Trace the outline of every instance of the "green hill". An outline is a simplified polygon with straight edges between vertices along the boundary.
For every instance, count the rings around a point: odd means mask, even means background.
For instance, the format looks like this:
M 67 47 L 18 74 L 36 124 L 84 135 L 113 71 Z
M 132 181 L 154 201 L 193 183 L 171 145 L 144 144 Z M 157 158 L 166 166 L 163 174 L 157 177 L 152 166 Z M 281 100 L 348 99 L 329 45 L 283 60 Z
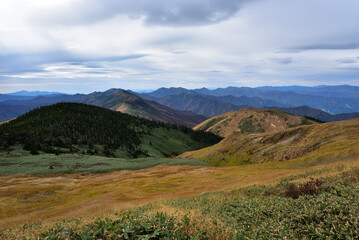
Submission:
M 200 131 L 194 131 L 186 127 L 154 121 L 129 115 L 90 105 L 75 103 L 59 103 L 54 105 L 43 107 L 36 109 L 0 126 L 0 149 L 9 151 L 19 145 L 33 154 L 41 152 L 54 153 L 72 153 L 76 152 L 85 154 L 111 156 L 118 157 L 142 157 L 151 156 L 160 157 L 177 155 L 186 151 L 202 148 L 218 142 L 221 138 L 213 134 Z

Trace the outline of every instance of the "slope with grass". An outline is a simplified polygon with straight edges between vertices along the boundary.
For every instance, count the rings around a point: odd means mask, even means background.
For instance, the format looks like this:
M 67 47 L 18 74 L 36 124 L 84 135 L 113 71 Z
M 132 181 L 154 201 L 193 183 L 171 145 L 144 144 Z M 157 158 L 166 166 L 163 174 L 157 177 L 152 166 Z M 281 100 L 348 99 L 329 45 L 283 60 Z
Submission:
M 53 153 L 57 154 L 62 153 L 75 153 L 130 158 L 151 156 L 158 157 L 177 155 L 185 151 L 192 149 L 198 149 L 218 142 L 221 138 L 212 134 L 199 131 L 194 131 L 186 127 L 163 123 L 133 116 L 90 105 L 75 103 L 60 103 L 53 105 L 44 107 L 34 110 L 0 126 L 0 149 L 10 152 L 20 144 L 24 149 L 29 151 L 33 154 L 37 154 L 41 152 Z
M 272 162 L 287 161 L 292 164 L 308 165 L 323 161 L 337 161 L 343 159 L 351 159 L 359 157 L 359 143 L 358 139 L 359 129 L 359 119 L 346 120 L 346 121 L 308 125 L 291 128 L 275 132 L 265 133 L 257 135 L 245 135 L 234 133 L 230 135 L 214 146 L 199 150 L 182 154 L 181 157 L 188 157 L 202 160 L 215 166 L 225 166 L 267 162 Z
M 166 168 L 160 167 L 132 172 L 119 172 L 103 175 L 87 176 L 48 177 L 44 178 L 18 176 L 17 178 L 2 177 L 0 201 L 3 207 L 0 211 L 2 218 L 0 222 L 0 237 L 4 239 L 73 239 L 253 239 L 261 238 L 272 239 L 356 239 L 358 235 L 359 207 L 358 202 L 359 160 L 346 162 L 341 162 L 327 165 L 294 169 L 280 168 L 281 163 L 271 167 L 267 164 L 254 165 L 241 167 L 205 168 L 179 166 Z M 197 195 L 208 190 L 224 190 Z M 32 194 L 27 193 L 30 189 L 34 190 Z M 15 226 L 28 220 L 26 224 Z M 50 219 L 59 221 L 49 222 Z
M 196 129 L 211 132 L 219 135 L 223 137 L 227 137 L 233 133 L 244 134 L 252 134 L 266 132 L 271 132 L 285 129 L 301 125 L 307 125 L 320 122 L 320 121 L 306 117 L 297 116 L 290 114 L 277 110 L 246 109 L 245 110 L 230 112 L 209 119 L 194 127 Z

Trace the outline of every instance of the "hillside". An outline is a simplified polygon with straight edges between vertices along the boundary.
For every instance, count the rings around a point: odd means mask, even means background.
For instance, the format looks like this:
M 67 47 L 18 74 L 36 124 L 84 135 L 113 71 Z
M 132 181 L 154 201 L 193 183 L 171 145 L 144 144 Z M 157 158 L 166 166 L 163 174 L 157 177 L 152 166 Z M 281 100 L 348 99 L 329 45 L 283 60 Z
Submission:
M 267 132 L 271 132 L 301 125 L 306 125 L 315 123 L 319 123 L 316 120 L 305 117 L 297 116 L 290 114 L 277 110 L 246 109 L 245 110 L 230 112 L 211 118 L 196 126 L 193 128 L 196 129 L 211 132 L 219 135 L 223 137 L 227 137 L 233 133 L 242 134 L 253 134 Z
M 5 121 L 23 114 L 32 109 L 42 106 L 54 104 L 60 102 L 67 102 L 84 103 L 107 108 L 114 110 L 123 112 L 153 120 L 177 124 L 192 127 L 206 119 L 206 117 L 195 114 L 189 111 L 181 111 L 172 109 L 151 101 L 146 100 L 122 89 L 110 89 L 104 92 L 94 92 L 90 94 L 61 95 L 49 96 L 41 96 L 28 100 L 21 100 L 5 101 L 0 103 L 0 121 Z
M 33 154 L 37 154 L 41 151 L 49 153 L 78 153 L 122 157 L 154 156 L 158 157 L 175 155 L 191 149 L 196 149 L 216 143 L 221 139 L 218 136 L 200 131 L 194 131 L 188 128 L 149 120 L 94 106 L 76 103 L 59 103 L 54 105 L 43 107 L 36 109 L 0 126 L 0 149 L 9 151 L 18 144 L 21 144 L 25 150 L 29 150 Z
M 273 107 L 265 107 L 262 109 L 278 109 L 285 112 L 296 115 L 311 117 L 325 122 L 339 121 L 352 119 L 357 118 L 359 118 L 359 112 L 348 113 L 336 114 L 330 114 L 321 110 L 313 108 L 311 108 L 307 106 L 302 106 L 298 107 L 289 108 Z
M 327 162 L 358 158 L 359 154 L 359 144 L 358 140 L 359 128 L 359 119 L 352 119 L 352 120 L 295 127 L 275 132 L 265 133 L 257 135 L 243 135 L 235 133 L 231 134 L 219 143 L 211 147 L 195 151 L 182 154 L 181 157 L 188 157 L 202 160 L 215 166 L 220 166 L 237 165 L 253 163 L 288 161 L 288 164 L 301 165 L 309 165 L 320 162 Z
M 175 110 L 169 107 L 164 106 L 155 102 L 146 100 L 127 91 L 122 90 L 115 93 L 103 100 L 98 102 L 92 102 L 92 104 L 101 106 L 109 109 L 126 113 L 133 115 L 147 118 L 153 120 L 165 122 L 178 124 L 188 126 L 192 126 L 197 123 L 206 119 L 203 115 L 197 115 L 190 111 L 181 111 Z

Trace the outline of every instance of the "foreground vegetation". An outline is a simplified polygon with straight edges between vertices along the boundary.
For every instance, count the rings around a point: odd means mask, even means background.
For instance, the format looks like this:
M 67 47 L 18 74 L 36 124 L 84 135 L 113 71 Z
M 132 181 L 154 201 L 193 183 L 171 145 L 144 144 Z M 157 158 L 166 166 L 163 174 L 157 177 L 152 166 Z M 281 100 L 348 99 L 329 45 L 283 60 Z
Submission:
M 30 236 L 51 239 L 259 239 L 357 239 L 359 235 L 359 168 L 345 168 L 341 165 L 337 165 L 334 170 L 324 168 L 284 178 L 280 183 L 273 186 L 269 185 L 252 186 L 228 191 L 215 192 L 203 194 L 196 197 L 163 201 L 148 205 L 118 214 L 113 214 L 103 218 L 90 219 L 86 218 L 80 218 L 59 222 L 44 226 L 38 225 L 25 225 L 18 229 L 2 231 L 3 237 L 12 236 L 21 233 Z

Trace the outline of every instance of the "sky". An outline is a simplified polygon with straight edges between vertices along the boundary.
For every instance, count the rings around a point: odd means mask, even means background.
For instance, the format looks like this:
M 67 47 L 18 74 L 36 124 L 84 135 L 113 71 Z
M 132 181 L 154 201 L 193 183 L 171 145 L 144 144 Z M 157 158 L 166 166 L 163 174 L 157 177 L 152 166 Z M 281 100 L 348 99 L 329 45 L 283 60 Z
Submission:
M 349 84 L 359 86 L 359 0 L 160 0 L 0 0 L 0 93 L 28 90 L 56 91 L 70 93 L 86 93 L 114 88 L 119 88 L 136 90 L 155 89 L 160 87 L 211 88 L 231 86 L 277 86 L 300 85 L 306 86 Z

